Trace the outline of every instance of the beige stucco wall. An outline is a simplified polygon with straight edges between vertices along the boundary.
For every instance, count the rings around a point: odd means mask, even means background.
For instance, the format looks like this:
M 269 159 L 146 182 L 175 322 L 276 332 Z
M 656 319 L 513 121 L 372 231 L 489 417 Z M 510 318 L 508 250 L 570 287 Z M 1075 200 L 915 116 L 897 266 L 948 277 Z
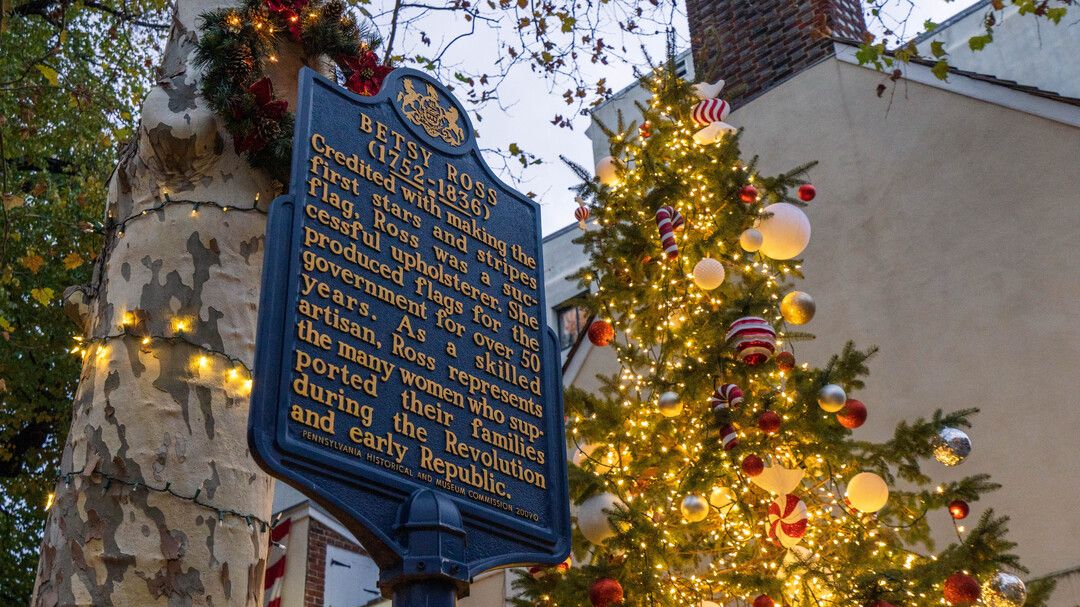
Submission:
M 743 156 L 759 155 L 763 172 L 777 172 L 815 158 L 821 163 L 809 173 L 820 194 L 808 210 L 814 232 L 805 259 L 804 287 L 817 298 L 818 315 L 808 327 L 820 337 L 814 342 L 796 345 L 799 358 L 821 364 L 848 339 L 881 348 L 862 398 L 870 409 L 870 420 L 860 435 L 884 439 L 899 420 L 929 414 L 936 408 L 981 407 L 973 432 L 974 454 L 954 471 L 931 462 L 928 470 L 941 479 L 989 471 L 1005 487 L 974 508 L 976 516 L 987 505 L 1012 516 L 1012 537 L 1020 542 L 1019 554 L 1036 575 L 1080 565 L 1080 465 L 1080 196 L 1080 129 L 917 83 L 901 82 L 891 100 L 874 95 L 880 74 L 833 59 L 807 71 L 732 114 L 731 123 L 744 127 Z M 1063 582 L 1056 605 L 1075 605 L 1080 583 Z

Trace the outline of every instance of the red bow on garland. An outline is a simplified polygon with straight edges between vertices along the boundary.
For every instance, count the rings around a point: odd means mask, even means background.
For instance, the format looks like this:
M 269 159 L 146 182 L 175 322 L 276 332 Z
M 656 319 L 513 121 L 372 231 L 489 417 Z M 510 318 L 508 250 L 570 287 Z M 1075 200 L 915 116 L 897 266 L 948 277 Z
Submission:
M 378 93 L 386 76 L 392 71 L 391 66 L 381 65 L 375 52 L 369 49 L 364 49 L 356 56 L 338 55 L 335 59 L 339 66 L 347 72 L 345 87 L 358 94 L 365 96 L 372 96 Z
M 270 12 L 282 18 L 285 22 L 291 38 L 296 42 L 301 42 L 302 30 L 300 14 L 307 5 L 308 0 L 265 0 L 265 4 Z
M 273 93 L 273 86 L 269 77 L 264 77 L 248 87 L 247 92 L 253 95 L 255 104 L 255 112 L 256 118 L 274 121 L 280 120 L 285 113 L 288 106 L 287 101 L 280 99 L 275 99 Z M 237 152 L 252 151 L 257 151 L 266 146 L 267 142 L 257 125 L 246 134 L 236 140 L 235 144 Z

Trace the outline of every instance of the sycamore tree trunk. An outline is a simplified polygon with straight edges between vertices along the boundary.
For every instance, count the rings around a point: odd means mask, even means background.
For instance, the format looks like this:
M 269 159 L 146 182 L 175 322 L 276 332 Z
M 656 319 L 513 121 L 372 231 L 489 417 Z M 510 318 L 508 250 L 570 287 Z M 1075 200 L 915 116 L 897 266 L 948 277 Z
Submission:
M 271 479 L 255 465 L 247 449 L 246 428 L 267 204 L 280 186 L 235 154 L 232 142 L 198 94 L 199 74 L 192 61 L 199 14 L 222 5 L 221 0 L 179 0 L 158 83 L 144 102 L 138 135 L 112 175 L 107 212 L 111 229 L 91 285 L 68 291 L 65 302 L 83 319 L 85 358 L 73 408 L 73 421 L 62 458 L 62 473 L 45 531 L 32 605 L 161 606 L 185 605 L 243 606 L 260 605 L 268 536 L 263 524 L 271 514 Z M 298 54 L 283 48 L 272 76 L 279 92 L 294 92 Z

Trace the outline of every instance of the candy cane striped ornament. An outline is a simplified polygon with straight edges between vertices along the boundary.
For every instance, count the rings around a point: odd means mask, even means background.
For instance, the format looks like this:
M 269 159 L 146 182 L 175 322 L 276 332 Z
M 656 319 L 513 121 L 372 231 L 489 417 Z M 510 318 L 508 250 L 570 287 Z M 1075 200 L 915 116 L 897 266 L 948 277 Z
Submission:
M 787 494 L 779 497 L 770 504 L 768 510 L 768 536 L 776 544 L 786 548 L 790 548 L 800 543 L 807 529 L 807 508 L 804 502 L 798 497 L 792 494 Z
M 675 231 L 681 229 L 684 225 L 685 221 L 679 212 L 670 206 L 662 206 L 656 212 L 656 220 L 661 241 L 664 252 L 669 259 L 674 259 L 678 257 L 678 247 L 675 235 Z
M 730 112 L 731 106 L 725 100 L 715 98 L 702 100 L 695 106 L 692 116 L 693 120 L 700 126 L 705 126 L 717 122 L 723 122 Z
M 579 206 L 574 213 L 574 217 L 578 222 L 578 226 L 582 231 L 586 231 L 586 222 L 590 215 L 590 211 L 585 204 L 584 200 L 577 196 L 575 199 Z
M 720 430 L 721 440 L 724 451 L 730 451 L 738 446 L 738 437 L 736 428 L 731 424 L 725 424 Z
M 715 412 L 719 410 L 739 407 L 743 402 L 744 394 L 740 387 L 734 384 L 723 384 L 717 388 L 709 399 L 710 408 Z
M 770 359 L 776 350 L 776 331 L 764 318 L 747 316 L 733 322 L 726 335 L 726 340 L 731 343 L 735 349 L 737 359 L 747 365 L 756 366 Z

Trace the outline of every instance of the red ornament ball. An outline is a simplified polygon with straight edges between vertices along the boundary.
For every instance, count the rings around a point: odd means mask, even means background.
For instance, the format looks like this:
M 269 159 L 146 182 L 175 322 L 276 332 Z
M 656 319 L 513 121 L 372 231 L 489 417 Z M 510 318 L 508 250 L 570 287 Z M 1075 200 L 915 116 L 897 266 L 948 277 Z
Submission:
M 811 201 L 815 198 L 816 194 L 816 189 L 813 185 L 809 184 L 802 184 L 798 189 L 798 196 L 802 201 L 807 202 Z
M 780 415 L 772 411 L 765 411 L 757 419 L 759 429 L 768 434 L 776 434 L 780 428 L 782 420 Z
M 973 577 L 961 572 L 957 572 L 948 577 L 945 581 L 944 588 L 944 597 L 947 603 L 951 605 L 968 605 L 974 603 L 979 600 L 981 593 L 979 582 Z
M 949 502 L 948 509 L 953 519 L 958 520 L 964 519 L 969 515 L 970 509 L 969 505 L 964 500 L 956 499 Z
M 864 424 L 867 418 L 867 408 L 861 401 L 849 398 L 841 410 L 836 415 L 838 422 L 847 429 L 854 429 L 858 428 Z
M 756 597 L 752 603 L 753 607 L 775 607 L 775 602 L 767 595 L 763 594 Z
M 589 327 L 587 331 L 588 337 L 592 344 L 602 347 L 607 346 L 613 341 L 615 333 L 613 327 L 609 322 L 602 320 L 595 320 Z
M 777 368 L 786 373 L 790 372 L 796 367 L 796 360 L 793 353 L 786 351 L 782 351 L 776 355 L 775 360 Z
M 651 130 L 652 126 L 649 121 L 645 121 L 639 128 L 639 132 L 642 138 L 649 138 L 652 134 Z
M 746 456 L 741 463 L 741 469 L 748 477 L 756 477 L 764 471 L 764 463 L 762 459 L 755 455 L 751 454 Z
M 746 185 L 741 188 L 739 194 L 741 201 L 747 204 L 751 204 L 757 201 L 758 197 L 758 191 L 753 185 Z
M 606 607 L 623 602 L 624 595 L 622 586 L 617 580 L 610 578 L 602 578 L 595 581 L 590 588 L 589 593 L 589 597 L 591 604 L 595 607 Z

